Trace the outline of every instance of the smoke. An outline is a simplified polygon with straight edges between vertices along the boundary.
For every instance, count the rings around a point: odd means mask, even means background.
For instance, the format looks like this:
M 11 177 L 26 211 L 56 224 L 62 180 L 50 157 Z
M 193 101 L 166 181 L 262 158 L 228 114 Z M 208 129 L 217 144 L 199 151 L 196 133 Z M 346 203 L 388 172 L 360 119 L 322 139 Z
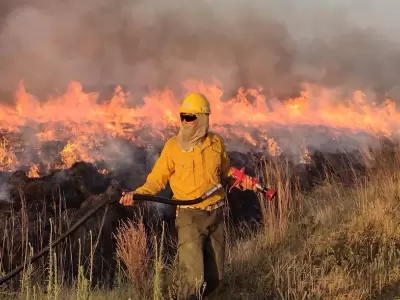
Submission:
M 86 86 L 98 89 L 103 86 L 118 84 L 128 87 L 139 95 L 153 88 L 171 87 L 178 88 L 183 80 L 192 77 L 205 80 L 217 79 L 221 81 L 228 96 L 236 91 L 239 86 L 252 87 L 262 86 L 266 92 L 271 91 L 282 98 L 297 93 L 302 82 L 307 81 L 336 87 L 369 89 L 378 94 L 397 93 L 396 71 L 400 66 L 400 49 L 395 37 L 395 14 L 399 5 L 393 0 L 388 0 L 380 6 L 372 1 L 335 1 L 333 5 L 327 1 L 263 1 L 259 0 L 243 1 L 231 1 L 133 0 L 78 0 L 35 0 L 29 1 L 3 0 L 0 5 L 0 91 L 13 93 L 17 84 L 22 78 L 29 90 L 37 94 L 47 94 L 51 91 L 64 88 L 69 80 L 82 81 Z
M 10 198 L 10 188 L 11 188 L 9 184 L 2 182 L 0 184 L 0 203 L 3 202 L 7 203 L 11 203 L 13 202 Z

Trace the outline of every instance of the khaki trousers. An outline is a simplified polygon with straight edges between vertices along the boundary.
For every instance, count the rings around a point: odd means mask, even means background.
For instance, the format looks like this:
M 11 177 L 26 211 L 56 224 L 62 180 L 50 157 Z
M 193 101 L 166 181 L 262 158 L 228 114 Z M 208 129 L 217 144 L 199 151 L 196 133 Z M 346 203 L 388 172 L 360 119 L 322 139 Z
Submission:
M 183 208 L 178 208 L 178 213 L 176 222 L 178 237 L 179 280 L 178 299 L 182 300 L 197 299 L 199 294 L 203 296 L 215 290 L 222 278 L 224 273 L 225 251 L 225 236 L 223 206 L 211 211 Z

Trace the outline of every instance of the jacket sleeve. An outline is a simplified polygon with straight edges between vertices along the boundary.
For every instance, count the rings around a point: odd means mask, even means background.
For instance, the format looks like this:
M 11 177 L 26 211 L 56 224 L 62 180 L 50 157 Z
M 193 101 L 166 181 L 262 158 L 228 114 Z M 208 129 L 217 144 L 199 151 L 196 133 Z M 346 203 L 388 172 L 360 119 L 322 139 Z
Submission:
M 173 161 L 171 157 L 171 145 L 169 141 L 167 141 L 159 157 L 156 161 L 150 174 L 147 176 L 146 181 L 143 185 L 135 190 L 134 193 L 138 194 L 155 195 L 165 188 L 171 176 L 174 171 L 174 165 Z
M 221 153 L 221 181 L 225 183 L 227 182 L 231 173 L 231 164 L 226 148 L 224 141 L 221 139 L 222 152 Z

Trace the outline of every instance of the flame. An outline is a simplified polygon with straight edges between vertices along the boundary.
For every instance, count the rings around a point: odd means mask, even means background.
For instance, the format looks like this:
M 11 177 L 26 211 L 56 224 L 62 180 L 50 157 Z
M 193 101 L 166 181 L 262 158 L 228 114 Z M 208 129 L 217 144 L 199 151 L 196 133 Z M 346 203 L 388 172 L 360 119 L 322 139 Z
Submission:
M 268 146 L 268 150 L 271 155 L 274 156 L 280 156 L 282 154 L 282 150 L 279 147 L 277 143 L 273 138 L 269 138 L 267 141 Z
M 300 157 L 300 163 L 306 164 L 310 164 L 311 162 L 311 157 L 309 152 L 306 146 L 303 144 L 301 147 L 302 149 Z
M 131 95 L 125 92 L 118 85 L 110 101 L 100 102 L 98 93 L 85 93 L 81 83 L 72 81 L 63 95 L 40 99 L 29 93 L 21 82 L 16 91 L 16 106 L 1 105 L 0 114 L 0 131 L 3 136 L 0 140 L 0 171 L 10 171 L 29 164 L 28 176 L 35 177 L 51 168 L 67 168 L 77 161 L 82 160 L 93 162 L 107 159 L 108 151 L 118 152 L 118 146 L 110 146 L 113 139 L 119 139 L 145 146 L 151 143 L 151 138 L 164 141 L 175 131 L 166 129 L 179 127 L 178 109 L 181 99 L 170 89 L 151 92 L 143 98 L 143 104 L 134 106 Z M 227 139 L 235 138 L 252 147 L 260 148 L 263 144 L 272 156 L 278 156 L 283 153 L 276 139 L 268 134 L 268 130 L 274 126 L 286 127 L 304 125 L 330 127 L 334 135 L 336 128 L 350 132 L 365 132 L 372 135 L 397 136 L 399 132 L 400 116 L 394 101 L 388 98 L 382 105 L 378 105 L 362 91 L 355 91 L 350 99 L 342 99 L 337 91 L 318 86 L 305 84 L 299 96 L 282 101 L 264 96 L 261 89 L 249 89 L 239 88 L 236 96 L 226 101 L 221 100 L 224 91 L 219 83 L 209 84 L 194 80 L 188 80 L 182 84 L 186 90 L 204 93 L 210 100 L 212 112 L 210 121 L 212 129 Z M 29 161 L 25 156 L 20 157 L 15 154 L 18 147 L 7 140 L 9 134 L 20 134 L 23 141 L 27 134 L 23 131 L 28 127 L 33 131 L 33 142 L 39 158 Z M 49 160 L 41 145 L 47 142 L 62 142 L 58 160 Z M 301 149 L 301 158 L 306 161 L 310 160 L 307 149 Z M 106 144 L 108 150 L 103 152 Z M 104 168 L 100 172 L 108 172 Z
M 12 170 L 13 166 L 17 164 L 17 160 L 14 154 L 10 149 L 10 144 L 8 140 L 3 137 L 0 140 L 0 168 L 5 171 L 9 171 Z
M 32 178 L 36 178 L 40 177 L 39 172 L 40 172 L 40 168 L 39 164 L 33 164 L 30 168 L 27 174 L 28 177 Z

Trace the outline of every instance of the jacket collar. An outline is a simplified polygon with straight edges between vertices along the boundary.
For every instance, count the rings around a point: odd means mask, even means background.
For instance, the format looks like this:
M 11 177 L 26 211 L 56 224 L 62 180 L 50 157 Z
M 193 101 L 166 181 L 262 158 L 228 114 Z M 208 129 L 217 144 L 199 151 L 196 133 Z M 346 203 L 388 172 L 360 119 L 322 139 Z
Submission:
M 203 150 L 209 147 L 215 142 L 214 135 L 210 132 L 208 132 L 205 139 L 202 144 L 200 148 L 202 150 Z

